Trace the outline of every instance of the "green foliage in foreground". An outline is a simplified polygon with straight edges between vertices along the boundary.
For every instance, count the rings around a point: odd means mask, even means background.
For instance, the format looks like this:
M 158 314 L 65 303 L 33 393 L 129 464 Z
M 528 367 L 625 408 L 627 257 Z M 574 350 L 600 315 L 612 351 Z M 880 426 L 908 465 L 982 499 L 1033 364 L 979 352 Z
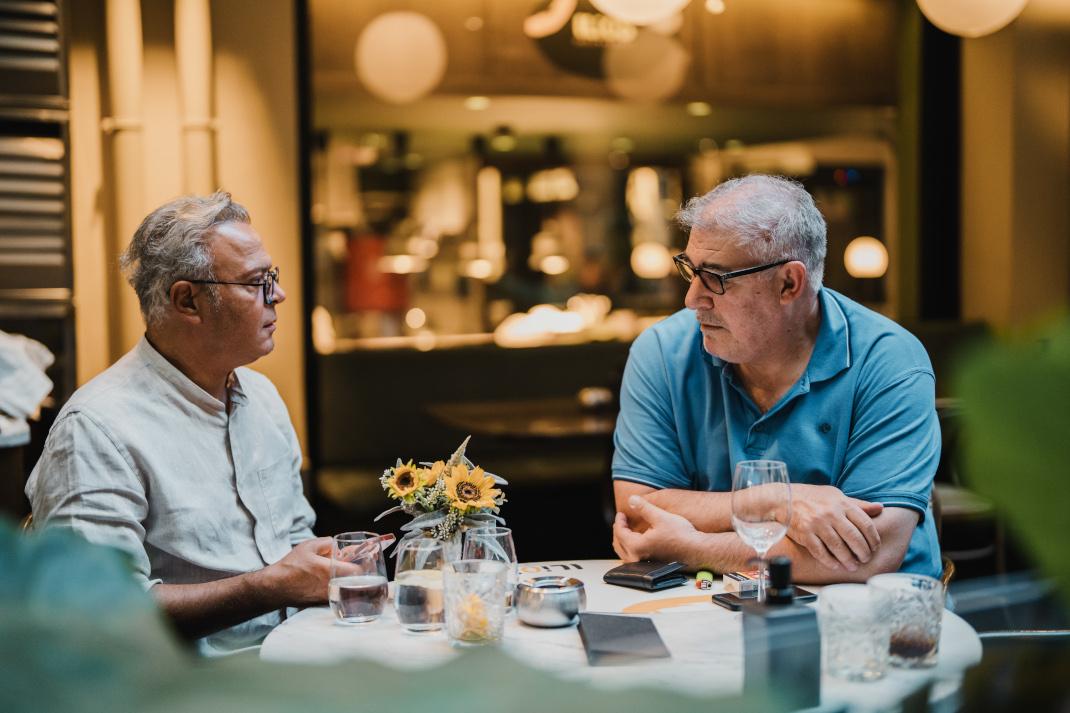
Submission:
M 500 713 L 507 711 L 573 711 L 615 713 L 625 710 L 710 712 L 717 709 L 742 712 L 763 710 L 758 702 L 702 700 L 646 690 L 611 693 L 556 679 L 489 650 L 471 652 L 441 667 L 417 674 L 390 669 L 374 663 L 353 661 L 329 666 L 276 665 L 262 662 L 254 655 L 241 655 L 221 660 L 201 660 L 175 640 L 154 602 L 130 577 L 121 554 L 89 544 L 69 532 L 51 529 L 25 536 L 0 520 L 0 710 L 6 713 L 64 711 L 114 713 L 133 710 L 142 713 L 229 711 L 260 713 L 319 711 L 434 711 L 438 713 Z
M 1065 602 L 1070 602 L 1070 515 L 1066 512 L 1070 502 L 1070 320 L 1063 320 L 1028 342 L 985 348 L 966 362 L 958 376 L 955 392 L 961 396 L 966 473 L 972 487 L 996 503 L 1045 575 L 1056 581 Z

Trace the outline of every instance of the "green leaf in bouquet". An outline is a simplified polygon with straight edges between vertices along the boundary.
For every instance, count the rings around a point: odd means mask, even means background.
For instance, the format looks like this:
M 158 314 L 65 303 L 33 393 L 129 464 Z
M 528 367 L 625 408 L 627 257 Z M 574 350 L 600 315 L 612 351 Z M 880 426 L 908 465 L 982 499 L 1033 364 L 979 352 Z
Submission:
M 401 527 L 402 531 L 407 531 L 429 529 L 438 525 L 445 521 L 448 516 L 448 509 L 444 508 L 417 516 L 412 520 Z

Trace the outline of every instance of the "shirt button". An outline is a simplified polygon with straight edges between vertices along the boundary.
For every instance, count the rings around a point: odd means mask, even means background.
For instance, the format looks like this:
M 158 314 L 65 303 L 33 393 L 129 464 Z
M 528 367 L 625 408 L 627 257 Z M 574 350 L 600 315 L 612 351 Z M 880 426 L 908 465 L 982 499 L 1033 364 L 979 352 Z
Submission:
M 831 425 L 828 423 L 820 423 L 819 429 L 821 433 L 826 434 L 831 431 Z

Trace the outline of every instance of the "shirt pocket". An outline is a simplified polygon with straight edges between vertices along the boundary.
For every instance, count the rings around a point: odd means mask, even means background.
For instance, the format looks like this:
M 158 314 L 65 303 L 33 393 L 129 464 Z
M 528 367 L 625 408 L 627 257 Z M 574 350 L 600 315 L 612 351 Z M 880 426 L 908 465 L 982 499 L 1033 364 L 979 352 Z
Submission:
M 295 492 L 293 480 L 297 476 L 293 471 L 293 456 L 286 454 L 267 465 L 257 470 L 258 479 L 274 532 L 279 538 L 287 538 L 294 519 Z

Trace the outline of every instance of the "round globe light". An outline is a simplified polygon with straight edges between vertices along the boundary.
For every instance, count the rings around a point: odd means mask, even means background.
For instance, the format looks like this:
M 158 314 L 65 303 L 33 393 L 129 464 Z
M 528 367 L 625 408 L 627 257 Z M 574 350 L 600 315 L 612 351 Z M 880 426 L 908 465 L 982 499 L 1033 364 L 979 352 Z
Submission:
M 889 259 L 887 250 L 882 242 L 873 237 L 863 236 L 856 238 L 849 243 L 844 254 L 844 261 L 847 272 L 852 276 L 858 278 L 878 278 L 883 276 L 887 270 Z
M 967 38 L 976 38 L 996 32 L 1010 23 L 1020 14 L 1028 0 L 917 0 L 919 7 L 926 18 L 936 26 L 948 33 Z
M 378 16 L 365 27 L 358 38 L 354 54 L 357 75 L 369 92 L 386 101 L 397 104 L 404 104 L 417 100 L 434 89 L 443 78 L 447 63 L 447 46 L 441 31 L 430 19 L 419 13 L 405 11 L 384 13 Z
M 613 18 L 639 26 L 644 26 L 664 21 L 670 18 L 689 4 L 690 0 L 591 0 L 591 4 L 600 12 Z
M 633 271 L 638 277 L 645 279 L 661 279 L 670 274 L 673 268 L 672 257 L 667 247 L 663 244 L 650 241 L 638 243 L 633 249 L 630 258 L 630 264 Z
M 624 98 L 644 102 L 651 102 L 666 99 L 676 94 L 684 83 L 691 56 L 678 40 L 645 29 L 640 31 L 634 42 L 608 46 L 605 51 L 603 62 L 607 85 L 613 93 Z

